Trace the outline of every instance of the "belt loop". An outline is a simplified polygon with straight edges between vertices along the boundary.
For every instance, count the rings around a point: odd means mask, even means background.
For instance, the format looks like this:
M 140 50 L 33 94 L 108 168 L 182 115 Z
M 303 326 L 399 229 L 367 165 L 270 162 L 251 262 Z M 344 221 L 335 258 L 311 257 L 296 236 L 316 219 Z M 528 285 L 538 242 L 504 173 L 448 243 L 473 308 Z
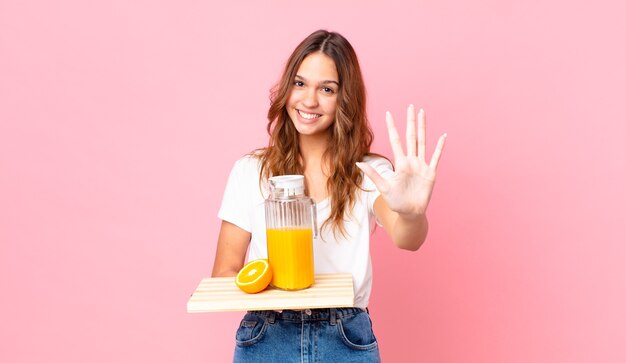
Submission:
M 270 311 L 268 315 L 268 321 L 270 324 L 274 324 L 276 318 L 277 312 L 275 311 Z
M 337 309 L 335 308 L 330 308 L 330 317 L 329 322 L 330 320 L 330 325 L 332 326 L 336 325 L 337 315 Z

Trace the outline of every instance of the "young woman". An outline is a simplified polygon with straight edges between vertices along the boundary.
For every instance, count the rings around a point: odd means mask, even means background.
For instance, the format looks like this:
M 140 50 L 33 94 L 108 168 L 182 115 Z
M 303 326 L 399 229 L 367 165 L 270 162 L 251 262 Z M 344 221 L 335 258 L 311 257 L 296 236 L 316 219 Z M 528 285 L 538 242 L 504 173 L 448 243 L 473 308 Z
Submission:
M 423 110 L 416 112 L 412 105 L 407 108 L 406 154 L 391 115 L 386 113 L 387 125 L 395 162 L 395 171 L 388 159 L 369 153 L 373 137 L 366 115 L 365 88 L 356 54 L 347 40 L 337 33 L 320 30 L 313 33 L 301 42 L 290 56 L 281 79 L 273 90 L 268 117 L 269 145 L 246 156 L 236 162 L 230 174 L 219 213 L 222 222 L 212 276 L 235 276 L 247 260 L 267 257 L 264 204 L 267 194 L 267 179 L 273 175 L 304 174 L 306 192 L 317 204 L 318 225 L 322 226 L 319 238 L 314 241 L 315 273 L 352 272 L 355 291 L 355 308 L 247 312 L 236 334 L 235 362 L 345 361 L 349 362 L 380 361 L 379 352 L 367 310 L 372 282 L 372 275 L 369 242 L 374 220 L 385 229 L 395 244 L 402 249 L 417 250 L 425 240 L 428 228 L 426 212 L 435 181 L 435 174 L 446 136 L 441 136 L 429 163 L 425 159 L 425 127 Z

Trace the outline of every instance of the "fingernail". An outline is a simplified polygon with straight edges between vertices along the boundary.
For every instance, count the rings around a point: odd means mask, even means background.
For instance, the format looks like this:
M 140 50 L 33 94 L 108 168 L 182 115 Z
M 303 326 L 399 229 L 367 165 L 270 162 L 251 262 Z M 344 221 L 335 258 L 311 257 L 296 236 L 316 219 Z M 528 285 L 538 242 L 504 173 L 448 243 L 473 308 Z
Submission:
M 419 113 L 421 114 L 425 113 L 424 112 L 423 108 L 420 108 Z
M 414 108 L 414 105 L 412 104 L 409 105 L 410 108 Z

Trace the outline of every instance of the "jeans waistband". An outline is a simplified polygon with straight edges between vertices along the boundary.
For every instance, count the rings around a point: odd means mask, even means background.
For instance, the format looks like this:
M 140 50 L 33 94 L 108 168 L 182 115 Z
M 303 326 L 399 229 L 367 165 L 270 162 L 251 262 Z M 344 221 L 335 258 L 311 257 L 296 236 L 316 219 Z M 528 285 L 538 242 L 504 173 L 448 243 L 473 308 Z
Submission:
M 250 313 L 266 317 L 271 324 L 276 320 L 305 321 L 328 321 L 333 325 L 335 324 L 337 319 L 345 318 L 368 311 L 360 308 L 321 308 L 319 309 L 291 310 L 275 311 L 270 310 L 262 311 L 250 311 Z

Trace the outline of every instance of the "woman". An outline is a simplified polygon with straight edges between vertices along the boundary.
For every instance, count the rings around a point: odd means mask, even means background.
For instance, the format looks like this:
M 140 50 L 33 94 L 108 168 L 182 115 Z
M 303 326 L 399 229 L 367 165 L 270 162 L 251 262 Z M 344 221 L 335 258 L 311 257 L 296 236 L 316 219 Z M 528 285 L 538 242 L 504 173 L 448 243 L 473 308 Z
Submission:
M 388 232 L 393 242 L 401 249 L 417 250 L 425 240 L 428 227 L 425 213 L 433 189 L 436 168 L 445 142 L 445 135 L 440 137 L 430 163 L 425 162 L 425 131 L 423 110 L 416 114 L 413 105 L 409 106 L 407 114 L 407 150 L 405 154 L 391 115 L 387 113 L 387 124 L 395 162 L 395 172 L 387 159 L 370 153 L 373 136 L 366 115 L 365 88 L 356 54 L 347 40 L 338 33 L 319 30 L 304 39 L 290 56 L 281 79 L 273 91 L 268 116 L 269 145 L 237 161 L 229 177 L 219 215 L 222 221 L 212 276 L 235 276 L 247 260 L 267 257 L 263 202 L 267 195 L 266 184 L 268 177 L 275 175 L 304 174 L 307 194 L 317 203 L 318 223 L 322 222 L 321 237 L 314 242 L 315 273 L 351 272 L 353 276 L 355 295 L 355 308 L 247 312 L 238 330 L 235 361 L 266 361 L 285 362 L 307 360 L 324 361 L 380 361 L 378 347 L 367 311 L 372 279 L 369 240 L 374 219 Z

